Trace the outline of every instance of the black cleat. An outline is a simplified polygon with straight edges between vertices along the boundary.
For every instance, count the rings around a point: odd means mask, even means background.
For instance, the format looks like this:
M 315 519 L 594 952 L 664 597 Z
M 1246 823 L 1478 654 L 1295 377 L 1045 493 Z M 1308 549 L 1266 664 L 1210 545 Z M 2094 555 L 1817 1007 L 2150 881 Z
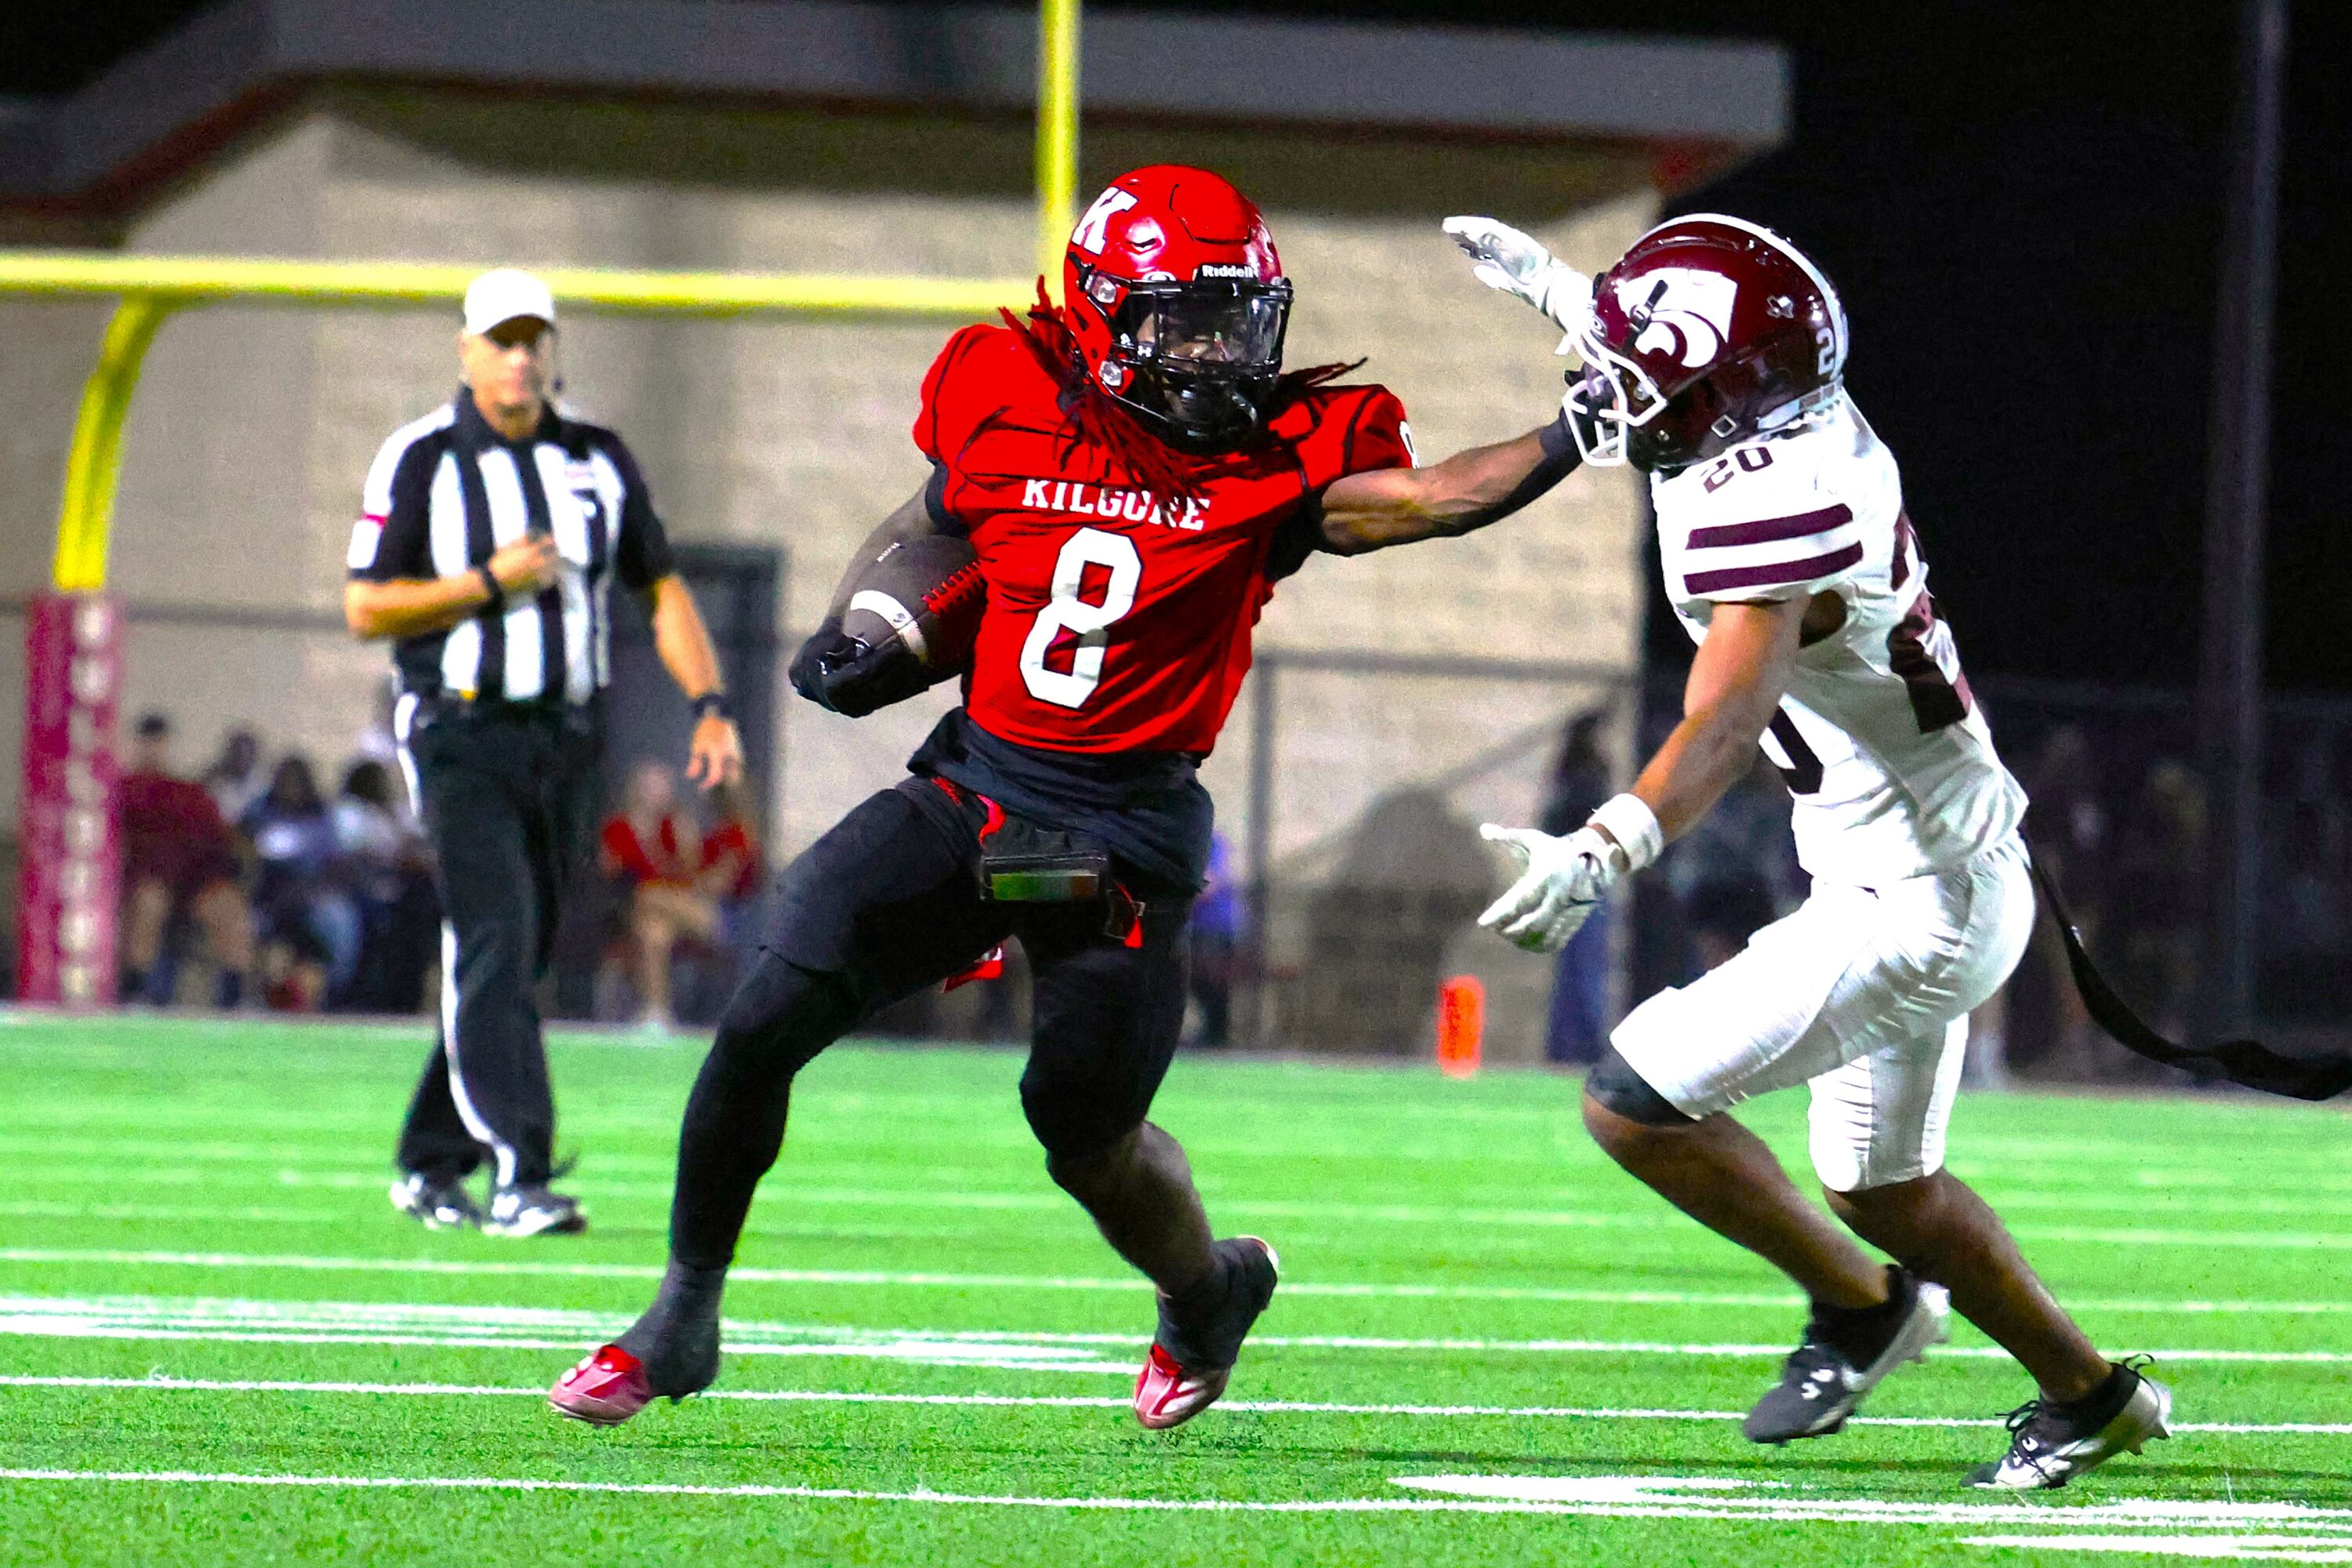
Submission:
M 1133 1405 L 1137 1420 L 1149 1429 L 1160 1430 L 1181 1425 L 1223 1395 L 1248 1331 L 1268 1305 L 1277 1282 L 1278 1258 L 1271 1246 L 1256 1237 L 1245 1237 L 1215 1242 L 1213 1249 L 1225 1268 L 1220 1298 L 1202 1307 L 1187 1300 L 1184 1310 L 1165 1293 L 1159 1296 L 1159 1321 L 1153 1342 L 1138 1380 Z
M 587 1229 L 587 1217 L 576 1200 L 539 1185 L 516 1184 L 495 1188 L 488 1209 L 478 1223 L 484 1234 L 511 1237 L 578 1234 Z
M 1815 1309 L 1800 1346 L 1785 1361 L 1780 1382 L 1759 1401 L 1743 1423 L 1743 1434 L 1752 1442 L 1775 1445 L 1836 1433 L 1879 1382 L 1906 1362 L 1924 1361 L 1927 1348 L 1948 1338 L 1948 1297 L 1943 1287 L 1919 1280 L 1906 1270 L 1889 1266 L 1890 1300 L 1880 1309 L 1851 1312 Z
M 2122 1452 L 2140 1453 L 2146 1441 L 2168 1437 L 2171 1394 L 2168 1386 L 2142 1375 L 2135 1365 L 2116 1363 L 2105 1384 L 2084 1399 L 2066 1405 L 2037 1398 L 2010 1414 L 2007 1425 L 2013 1436 L 2003 1458 L 1969 1472 L 1966 1485 L 1979 1489 L 2054 1489 Z
M 394 1209 L 421 1222 L 427 1229 L 456 1228 L 481 1225 L 484 1216 L 460 1180 L 436 1181 L 420 1173 L 409 1173 L 391 1185 L 388 1196 Z

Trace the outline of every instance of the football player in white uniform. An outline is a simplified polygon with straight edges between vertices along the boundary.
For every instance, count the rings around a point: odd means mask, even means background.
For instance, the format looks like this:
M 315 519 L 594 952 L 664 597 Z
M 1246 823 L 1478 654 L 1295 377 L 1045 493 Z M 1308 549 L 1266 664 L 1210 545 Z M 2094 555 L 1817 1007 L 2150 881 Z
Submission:
M 1895 463 L 1843 387 L 1848 326 L 1834 289 L 1811 261 L 1778 235 L 1737 218 L 1700 215 L 1661 224 L 1591 284 L 1526 236 L 1487 218 L 1448 222 L 1482 277 L 1558 322 L 1585 367 L 1567 400 L 1588 463 L 1633 465 L 1649 475 L 1668 595 L 1698 647 L 1685 692 L 1685 717 L 1633 784 L 1567 837 L 1487 826 L 1526 868 L 1481 923 L 1537 952 L 1559 948 L 1616 882 L 1648 865 L 1744 774 L 1758 743 L 1787 776 L 1811 898 L 1716 971 L 1636 1007 L 1585 1080 L 1585 1126 L 1616 1162 L 1686 1213 L 1784 1269 L 1812 1301 L 1802 1342 L 1744 1425 L 1751 1440 L 1774 1444 L 1835 1432 L 1883 1376 L 1943 1338 L 1954 1308 L 2013 1354 L 2040 1385 L 2002 1458 L 1970 1473 L 1976 1487 L 2048 1489 L 2168 1431 L 2169 1391 L 2130 1366 L 2108 1362 L 2048 1294 L 1994 1213 L 1942 1164 L 1970 1011 L 2000 987 L 2025 950 L 2036 910 L 2020 826 L 2026 797 L 1998 757 L 1931 596 Z M 1742 1100 L 1802 1083 L 1811 1085 L 1811 1158 L 1838 1225 L 1800 1192 L 1764 1144 L 1727 1113 Z M 1897 1260 L 1874 1263 L 1853 1235 Z

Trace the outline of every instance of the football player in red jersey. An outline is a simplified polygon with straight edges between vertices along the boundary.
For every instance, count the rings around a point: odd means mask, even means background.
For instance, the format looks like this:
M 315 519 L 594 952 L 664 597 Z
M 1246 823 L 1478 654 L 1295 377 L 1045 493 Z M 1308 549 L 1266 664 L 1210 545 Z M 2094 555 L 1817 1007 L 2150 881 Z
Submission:
M 1416 468 L 1401 404 L 1384 387 L 1328 384 L 1346 366 L 1284 374 L 1280 361 L 1292 290 L 1257 208 L 1224 180 L 1199 169 L 1155 165 L 1118 178 L 1084 213 L 1066 253 L 1064 303 L 955 333 L 927 375 L 913 438 L 934 467 L 929 483 L 876 530 L 861 562 L 898 541 L 956 534 L 975 549 L 987 593 L 964 697 L 910 760 L 910 776 L 859 805 L 782 874 L 778 923 L 761 962 L 729 1005 L 684 1117 L 667 1274 L 652 1306 L 621 1339 L 582 1360 L 551 1394 L 558 1411 L 605 1425 L 709 1385 L 718 1371 L 719 1291 L 756 1184 L 779 1154 L 794 1073 L 877 1007 L 947 979 L 1017 934 L 1034 971 L 1034 1036 L 1020 1096 L 1054 1180 L 1090 1213 L 1108 1244 L 1158 1287 L 1160 1316 L 1134 1405 L 1146 1426 L 1174 1426 L 1214 1400 L 1276 1280 L 1274 1251 L 1254 1237 L 1215 1240 L 1177 1141 L 1144 1119 L 1174 1050 L 1185 1003 L 1181 936 L 1209 853 L 1212 803 L 1196 778 L 1250 665 L 1252 630 L 1276 584 L 1317 551 L 1344 555 L 1472 531 L 1507 516 L 1556 484 L 1579 460 L 1566 416 L 1519 437 Z M 853 715 L 908 694 L 927 679 L 842 633 L 852 580 L 792 669 L 803 696 Z

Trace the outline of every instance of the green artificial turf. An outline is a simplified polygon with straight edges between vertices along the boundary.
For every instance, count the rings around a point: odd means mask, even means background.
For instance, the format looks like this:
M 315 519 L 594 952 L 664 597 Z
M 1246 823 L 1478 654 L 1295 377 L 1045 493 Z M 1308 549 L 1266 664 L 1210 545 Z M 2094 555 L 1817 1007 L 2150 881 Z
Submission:
M 425 1046 L 419 1030 L 0 1014 L 0 1562 L 992 1563 L 1803 1563 L 2150 1562 L 2151 1555 L 2352 1562 L 2352 1125 L 2340 1112 L 2270 1101 L 1978 1094 L 1958 1109 L 1950 1163 L 2001 1208 L 2052 1284 L 2112 1353 L 2153 1352 L 2190 1429 L 2058 1495 L 2021 1500 L 1961 1490 L 1962 1470 L 2000 1449 L 2000 1416 L 2032 1390 L 1974 1331 L 1881 1389 L 1867 1415 L 1913 1418 L 1774 1451 L 1742 1443 L 1735 1424 L 1799 1329 L 1802 1307 L 1771 1271 L 1674 1215 L 1608 1165 L 1577 1129 L 1572 1079 L 1183 1058 L 1155 1113 L 1187 1145 L 1219 1231 L 1262 1233 L 1281 1248 L 1285 1282 L 1221 1405 L 1173 1435 L 1145 1434 L 1124 1410 L 1153 1304 L 1046 1178 L 1017 1109 L 1017 1052 L 845 1047 L 803 1075 L 784 1161 L 762 1190 L 727 1305 L 734 1332 L 719 1392 L 602 1433 L 552 1416 L 540 1391 L 643 1304 L 660 1263 L 676 1124 L 700 1046 L 560 1037 L 552 1063 L 591 1233 L 522 1242 L 421 1231 L 385 1205 L 390 1139 Z M 1751 1106 L 1751 1121 L 1802 1172 L 1802 1097 Z

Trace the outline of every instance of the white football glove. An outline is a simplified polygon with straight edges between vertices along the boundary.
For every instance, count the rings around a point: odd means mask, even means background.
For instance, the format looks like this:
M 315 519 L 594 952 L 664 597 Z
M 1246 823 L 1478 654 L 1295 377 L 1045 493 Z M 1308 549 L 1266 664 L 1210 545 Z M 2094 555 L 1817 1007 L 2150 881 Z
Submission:
M 1558 352 L 1570 353 L 1573 339 L 1588 329 L 1591 312 L 1593 280 L 1554 257 L 1538 240 L 1509 226 L 1486 216 L 1460 216 L 1445 218 L 1442 227 L 1475 262 L 1473 274 L 1483 282 L 1524 301 L 1554 321 L 1567 336 Z
M 1556 952 L 1574 936 L 1620 876 L 1610 840 L 1590 826 L 1561 837 L 1538 831 L 1486 824 L 1480 828 L 1483 838 L 1504 845 L 1526 868 L 1521 877 L 1479 917 L 1479 923 L 1528 952 Z

